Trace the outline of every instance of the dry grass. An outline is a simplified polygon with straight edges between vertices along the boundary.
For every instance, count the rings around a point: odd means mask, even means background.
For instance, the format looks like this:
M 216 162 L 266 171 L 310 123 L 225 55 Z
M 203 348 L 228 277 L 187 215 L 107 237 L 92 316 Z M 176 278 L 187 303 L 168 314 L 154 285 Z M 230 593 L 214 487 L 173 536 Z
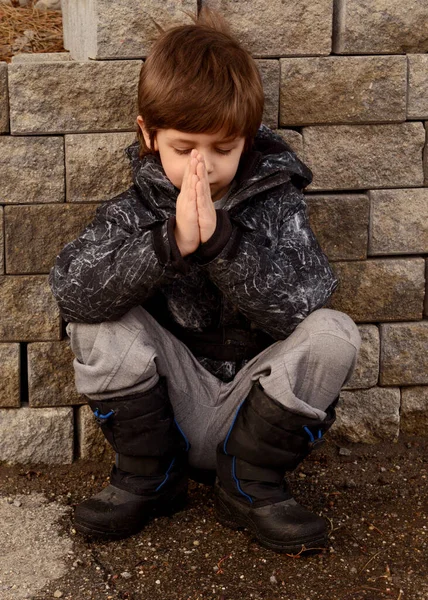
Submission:
M 37 0 L 31 0 L 29 7 L 20 7 L 17 1 L 13 0 L 15 6 L 0 5 L 0 61 L 11 62 L 11 57 L 21 52 L 31 53 L 64 52 L 63 41 L 62 13 L 58 11 L 41 11 L 34 9 L 33 5 Z M 33 32 L 26 36 L 23 32 Z

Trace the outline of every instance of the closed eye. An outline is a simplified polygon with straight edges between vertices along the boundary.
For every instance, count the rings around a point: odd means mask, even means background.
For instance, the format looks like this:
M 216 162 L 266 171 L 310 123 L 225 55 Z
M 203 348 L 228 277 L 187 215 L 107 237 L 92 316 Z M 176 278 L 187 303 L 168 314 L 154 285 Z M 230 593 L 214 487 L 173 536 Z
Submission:
M 179 149 L 174 148 L 174 150 L 177 154 L 182 155 L 190 154 L 190 153 L 192 149 L 179 150 Z M 227 155 L 231 153 L 231 149 L 227 150 L 217 149 L 215 151 L 220 154 L 223 155 Z
M 180 150 L 174 148 L 174 150 L 177 154 L 181 155 L 190 154 L 190 153 L 192 149 Z

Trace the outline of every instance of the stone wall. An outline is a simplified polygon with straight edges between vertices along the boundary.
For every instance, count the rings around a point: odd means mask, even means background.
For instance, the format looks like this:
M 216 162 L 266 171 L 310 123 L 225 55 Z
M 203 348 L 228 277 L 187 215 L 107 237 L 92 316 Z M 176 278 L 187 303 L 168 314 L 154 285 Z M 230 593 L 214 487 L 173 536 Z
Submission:
M 211 0 L 209 4 L 223 13 L 235 33 L 257 59 L 266 92 L 265 123 L 278 130 L 313 171 L 314 178 L 306 193 L 311 225 L 341 281 L 330 307 L 348 313 L 357 323 L 364 341 L 354 376 L 343 391 L 335 435 L 346 440 L 372 442 L 397 439 L 400 432 L 425 434 L 428 424 L 428 307 L 426 283 L 428 244 L 428 153 L 426 149 L 426 122 L 428 118 L 428 6 L 424 1 L 411 7 L 398 0 Z M 77 457 L 95 457 L 106 451 L 87 406 L 74 389 L 71 355 L 59 313 L 46 281 L 57 252 L 91 220 L 98 203 L 128 188 L 132 179 L 123 149 L 135 139 L 136 93 L 140 66 L 156 34 L 155 20 L 162 26 L 191 22 L 187 13 L 197 14 L 198 0 L 63 0 L 65 54 L 18 56 L 0 67 L 0 461 L 68 463 Z

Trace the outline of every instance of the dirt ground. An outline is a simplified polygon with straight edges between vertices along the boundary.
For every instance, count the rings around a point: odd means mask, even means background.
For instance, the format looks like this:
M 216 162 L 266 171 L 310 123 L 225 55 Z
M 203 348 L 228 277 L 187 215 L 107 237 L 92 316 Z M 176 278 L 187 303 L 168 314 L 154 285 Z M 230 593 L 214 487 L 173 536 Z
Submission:
M 290 479 L 296 499 L 309 508 L 327 518 L 331 529 L 329 547 L 316 553 L 295 555 L 278 554 L 263 548 L 246 532 L 226 529 L 215 520 L 211 486 L 192 481 L 186 509 L 170 517 L 161 517 L 151 521 L 142 532 L 126 540 L 103 542 L 85 539 L 73 530 L 72 509 L 77 503 L 101 489 L 108 481 L 109 465 L 79 462 L 67 467 L 20 467 L 0 466 L 0 497 L 44 494 L 48 503 L 71 508 L 59 515 L 60 536 L 72 541 L 73 553 L 64 559 L 66 563 L 65 575 L 49 583 L 32 597 L 36 600 L 59 598 L 73 600 L 125 600 L 242 600 L 381 600 L 428 599 L 428 451 L 428 439 L 404 438 L 397 444 L 338 446 L 331 441 L 305 461 Z

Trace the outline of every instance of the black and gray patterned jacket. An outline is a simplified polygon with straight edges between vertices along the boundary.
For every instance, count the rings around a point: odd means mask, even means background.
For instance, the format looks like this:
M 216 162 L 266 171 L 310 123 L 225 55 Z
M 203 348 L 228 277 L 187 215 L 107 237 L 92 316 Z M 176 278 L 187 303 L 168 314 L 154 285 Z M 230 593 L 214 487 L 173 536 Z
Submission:
M 118 319 L 133 306 L 142 305 L 165 327 L 185 343 L 208 370 L 224 381 L 230 381 L 245 362 L 276 340 L 286 338 L 304 318 L 327 302 L 337 285 L 337 281 L 309 225 L 302 190 L 312 181 L 312 173 L 281 138 L 264 125 L 260 127 L 252 150 L 242 156 L 236 177 L 236 185 L 223 208 L 217 211 L 217 228 L 212 237 L 193 254 L 182 258 L 174 239 L 175 204 L 179 192 L 167 178 L 157 156 L 150 155 L 140 160 L 136 141 L 125 150 L 133 168 L 133 186 L 99 207 L 95 218 L 77 239 L 66 245 L 58 257 L 49 277 L 51 286 L 65 321 L 93 323 Z

